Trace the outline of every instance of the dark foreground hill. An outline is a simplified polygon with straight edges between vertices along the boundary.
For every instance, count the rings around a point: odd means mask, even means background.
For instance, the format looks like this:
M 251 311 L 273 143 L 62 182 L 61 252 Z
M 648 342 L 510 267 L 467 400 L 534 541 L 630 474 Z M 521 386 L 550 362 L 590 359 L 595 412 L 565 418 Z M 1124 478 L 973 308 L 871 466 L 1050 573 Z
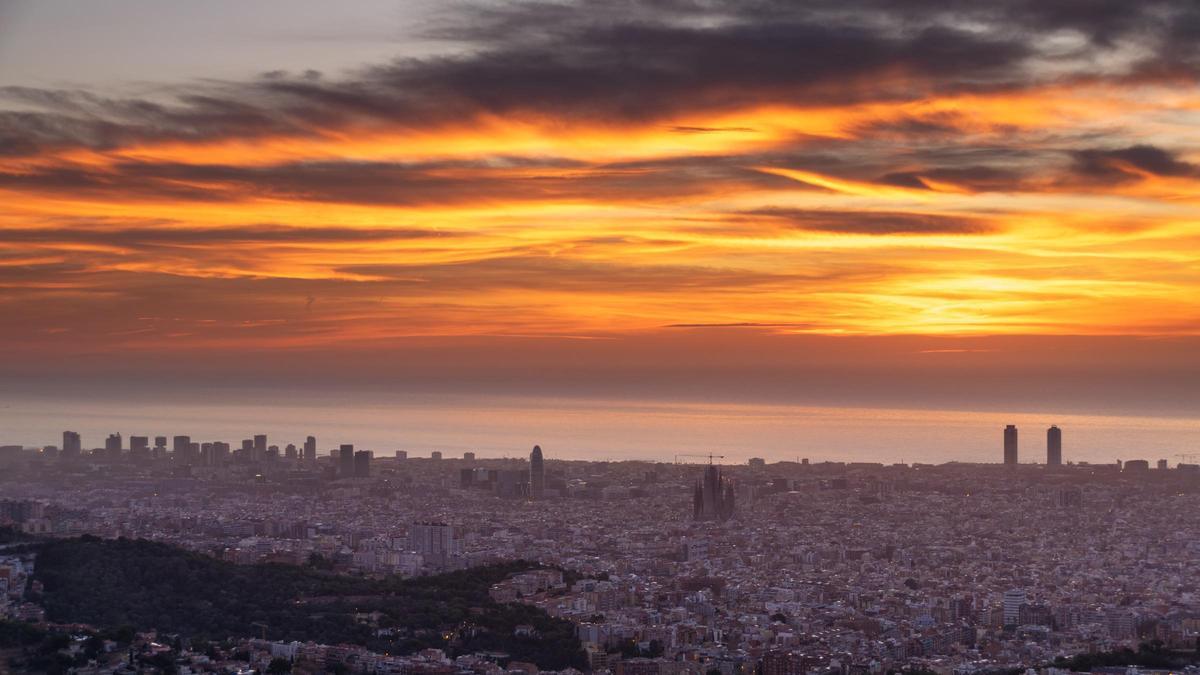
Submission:
M 545 670 L 584 666 L 584 659 L 572 625 L 527 605 L 494 603 L 488 595 L 489 586 L 533 565 L 522 561 L 415 579 L 364 579 L 280 564 L 237 565 L 167 545 L 141 540 L 109 540 L 87 537 L 47 542 L 39 547 L 35 576 L 44 586 L 42 601 L 51 622 L 88 623 L 105 629 L 126 626 L 209 640 L 266 635 L 268 639 L 358 644 L 379 652 L 409 653 L 428 647 L 442 648 L 452 655 L 485 651 L 504 652 L 516 660 L 532 661 Z M 515 636 L 515 627 L 525 624 L 534 627 L 536 636 Z

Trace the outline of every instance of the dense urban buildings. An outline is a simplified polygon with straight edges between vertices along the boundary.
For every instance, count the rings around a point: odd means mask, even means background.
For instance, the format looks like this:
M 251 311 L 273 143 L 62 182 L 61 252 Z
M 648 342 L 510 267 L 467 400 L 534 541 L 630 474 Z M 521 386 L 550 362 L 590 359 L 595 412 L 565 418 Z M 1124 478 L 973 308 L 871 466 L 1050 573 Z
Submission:
M 235 563 L 319 564 L 337 574 L 416 577 L 523 558 L 554 567 L 512 576 L 489 591 L 497 602 L 525 602 L 574 625 L 592 671 L 662 675 L 753 675 L 766 672 L 824 675 L 918 670 L 957 675 L 1043 667 L 1056 658 L 1150 643 L 1192 649 L 1200 635 L 1200 543 L 1200 466 L 1131 459 L 1119 464 L 908 464 L 772 462 L 757 458 L 743 465 L 634 462 L 569 462 L 546 457 L 538 445 L 527 459 L 486 458 L 477 453 L 435 460 L 432 452 L 393 451 L 392 456 L 344 445 L 307 460 L 307 452 L 258 454 L 253 437 L 244 449 L 180 436 L 175 453 L 152 449 L 148 458 L 101 448 L 72 456 L 51 447 L 0 452 L 0 523 L 51 538 L 78 535 L 154 539 Z M 446 655 L 385 655 L 346 645 L 266 642 L 248 629 L 242 649 L 255 654 L 290 654 L 299 667 L 322 659 L 423 672 L 449 667 Z M 0 615 L 37 618 L 42 612 L 33 595 L 10 595 Z M 36 574 L 36 560 L 8 564 L 24 589 Z

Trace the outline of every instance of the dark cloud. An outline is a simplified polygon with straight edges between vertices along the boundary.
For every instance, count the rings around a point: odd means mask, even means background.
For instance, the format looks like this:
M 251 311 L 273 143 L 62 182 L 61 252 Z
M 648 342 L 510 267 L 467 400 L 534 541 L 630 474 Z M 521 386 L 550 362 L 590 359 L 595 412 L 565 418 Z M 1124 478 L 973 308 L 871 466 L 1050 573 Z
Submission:
M 932 189 L 931 184 L 944 183 L 973 192 L 1002 192 L 1018 190 L 1024 188 L 1024 176 L 1019 172 L 1012 169 L 976 165 L 972 166 L 931 168 L 926 170 L 893 172 L 878 177 L 876 181 L 883 184 L 918 189 Z
M 1089 182 L 1114 183 L 1138 180 L 1146 173 L 1158 176 L 1180 177 L 1200 175 L 1200 167 L 1178 159 L 1172 152 L 1150 145 L 1138 145 L 1112 150 L 1090 149 L 1071 152 L 1073 162 L 1071 169 L 1074 176 Z
M 214 227 L 158 226 L 142 228 L 89 228 L 67 227 L 39 228 L 0 228 L 0 244 L 31 244 L 54 245 L 87 244 L 136 249 L 171 247 L 215 246 L 261 243 L 312 244 L 374 242 L 431 238 L 446 238 L 460 236 L 453 233 L 412 228 L 382 228 L 360 229 L 340 227 L 293 227 L 278 225 L 257 225 L 234 227 Z
M 786 182 L 739 166 L 732 160 L 708 163 L 701 158 L 678 162 L 593 165 L 559 161 L 445 162 L 422 164 L 344 161 L 304 162 L 262 166 L 152 162 L 124 162 L 109 167 L 55 166 L 38 170 L 0 171 L 0 188 L 105 199 L 117 194 L 123 199 L 202 201 L 234 201 L 255 198 L 399 206 L 552 200 L 649 201 L 703 193 L 718 187 L 761 187 Z
M 397 282 L 403 285 L 420 286 L 424 292 L 514 288 L 579 292 L 643 292 L 658 293 L 742 291 L 748 288 L 828 282 L 853 278 L 863 278 L 881 273 L 875 269 L 822 270 L 775 273 L 727 267 L 704 267 L 682 264 L 644 265 L 568 260 L 536 254 L 521 254 L 459 263 L 394 265 L 386 264 L 342 266 L 336 272 L 363 277 L 380 282 Z
M 574 120 L 651 121 L 682 112 L 715 111 L 759 103 L 816 105 L 868 100 L 910 100 L 938 92 L 1018 89 L 1049 80 L 1030 68 L 1030 58 L 1063 62 L 1055 77 L 1151 76 L 1156 69 L 1173 77 L 1200 72 L 1196 35 L 1200 34 L 1200 9 L 1185 0 L 1089 0 L 976 2 L 920 0 L 818 0 L 803 3 L 781 0 L 644 0 L 626 3 L 590 2 L 575 3 L 515 2 L 460 9 L 436 37 L 461 41 L 461 51 L 442 57 L 398 60 L 339 78 L 273 72 L 247 82 L 206 82 L 141 98 L 104 97 L 85 91 L 3 87 L 0 96 L 17 106 L 0 112 L 0 154 L 27 155 L 49 148 L 80 146 L 101 149 L 158 141 L 317 135 L 326 130 L 377 126 L 430 128 L 465 123 L 479 115 L 529 114 Z M 1123 41 L 1136 43 L 1146 57 L 1133 72 L 1096 72 L 1096 56 Z M 1062 54 L 1046 52 L 1048 34 L 1072 30 L 1086 37 L 1086 45 Z M 945 121 L 914 119 L 895 122 L 897 131 L 938 132 Z M 716 131 L 702 127 L 678 127 L 685 132 Z
M 834 233 L 879 235 L 960 234 L 980 234 L 992 231 L 994 227 L 976 218 L 901 212 L 814 210 L 798 209 L 769 208 L 743 212 L 740 215 L 763 217 L 784 222 L 790 227 L 803 230 Z

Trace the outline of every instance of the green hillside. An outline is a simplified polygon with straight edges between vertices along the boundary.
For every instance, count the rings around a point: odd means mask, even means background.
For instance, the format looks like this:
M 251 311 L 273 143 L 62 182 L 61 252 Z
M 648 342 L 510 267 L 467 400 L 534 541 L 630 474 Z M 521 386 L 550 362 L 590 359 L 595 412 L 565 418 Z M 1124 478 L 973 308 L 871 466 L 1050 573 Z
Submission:
M 140 630 L 153 629 L 199 639 L 262 636 L 272 639 L 358 644 L 376 651 L 403 654 L 429 647 L 443 648 L 452 655 L 482 651 L 502 651 L 517 660 L 532 661 L 547 670 L 583 666 L 584 660 L 572 625 L 527 605 L 494 603 L 488 596 L 488 587 L 514 573 L 534 566 L 520 561 L 424 578 L 373 580 L 278 564 L 237 565 L 163 544 L 140 540 L 84 538 L 51 541 L 41 545 L 34 576 L 44 584 L 43 603 L 50 621 L 81 622 L 104 628 L 132 626 Z M 539 637 L 516 637 L 513 630 L 522 623 L 534 626 Z

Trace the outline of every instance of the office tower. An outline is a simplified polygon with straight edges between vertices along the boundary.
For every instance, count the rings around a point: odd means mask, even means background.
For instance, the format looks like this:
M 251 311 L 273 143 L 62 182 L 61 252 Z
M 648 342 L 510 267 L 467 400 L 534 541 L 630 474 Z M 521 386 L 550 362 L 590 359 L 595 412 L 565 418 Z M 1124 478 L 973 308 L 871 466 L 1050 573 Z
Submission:
M 443 456 L 441 451 L 432 451 L 431 454 L 431 459 L 434 460 L 441 460 Z
M 1168 470 L 1168 460 L 1164 459 L 1158 459 L 1157 462 L 1157 470 Z
M 468 468 L 462 468 L 460 471 L 460 488 L 465 489 L 472 487 L 474 480 L 474 469 Z
M 1018 433 L 1016 425 L 1007 425 L 1004 430 L 1004 465 L 1016 465 L 1018 462 Z
M 1014 589 L 1005 592 L 1003 596 L 1003 622 L 1005 626 L 1016 625 L 1020 615 L 1020 607 L 1026 603 L 1026 594 L 1024 590 Z
M 427 562 L 442 565 L 456 552 L 457 543 L 453 526 L 443 523 L 414 523 L 409 530 L 409 549 L 423 555 Z
M 206 442 L 200 444 L 199 462 L 201 465 L 210 466 L 214 463 L 213 450 L 213 442 Z
M 191 442 L 189 436 L 179 435 L 173 437 L 172 450 L 177 460 L 187 460 L 188 452 Z
M 166 436 L 155 436 L 154 441 L 154 445 L 155 449 L 165 451 L 167 444 L 167 440 L 168 440 Z
M 476 453 L 468 451 L 469 452 L 464 452 L 463 457 L 464 461 L 474 461 L 476 458 Z
M 530 490 L 531 496 L 535 499 L 540 499 L 544 497 L 545 479 L 544 458 L 540 446 L 535 445 L 532 450 L 530 456 Z
M 1061 430 L 1056 426 L 1051 426 L 1047 432 L 1047 465 L 1054 466 L 1062 465 L 1062 437 Z
M 356 451 L 353 456 L 353 472 L 355 477 L 360 478 L 370 478 L 370 467 L 372 456 L 371 451 Z
M 298 455 L 297 447 L 293 443 L 288 443 L 285 449 L 285 457 L 290 460 L 297 459 Z
M 148 454 L 150 446 L 149 445 L 149 437 L 145 436 L 131 436 L 129 440 L 130 442 L 130 450 L 132 454 Z
M 406 460 L 408 455 L 407 451 L 401 450 L 395 451 L 395 459 L 398 461 L 402 460 Z
M 229 459 L 231 449 L 229 443 L 223 442 L 212 442 L 212 465 L 219 466 L 226 464 Z
M 105 451 L 119 453 L 122 449 L 122 436 L 118 433 L 113 433 L 108 436 L 105 443 Z
M 268 451 L 267 440 L 267 436 L 262 434 L 253 436 L 253 445 L 252 458 L 255 460 L 262 460 Z
M 731 481 L 721 475 L 720 469 L 715 465 L 711 464 L 706 467 L 703 477 L 697 481 L 694 493 L 694 520 L 727 520 L 735 513 L 735 499 L 733 486 Z
M 80 434 L 73 431 L 63 431 L 62 456 L 64 458 L 78 457 L 81 452 L 82 447 Z
M 338 457 L 338 478 L 349 478 L 354 476 L 354 446 L 351 444 L 343 444 L 339 446 Z
M 317 456 L 316 441 L 315 436 L 307 436 L 303 448 L 303 459 L 307 462 L 314 462 Z

